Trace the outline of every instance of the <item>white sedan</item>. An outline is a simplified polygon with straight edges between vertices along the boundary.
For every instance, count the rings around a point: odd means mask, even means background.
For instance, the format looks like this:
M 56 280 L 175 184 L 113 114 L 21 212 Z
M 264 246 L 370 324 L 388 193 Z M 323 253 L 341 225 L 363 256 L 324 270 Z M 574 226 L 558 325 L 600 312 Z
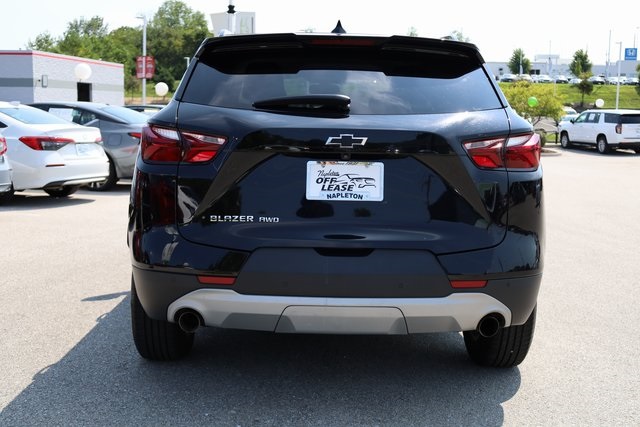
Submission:
M 5 155 L 9 159 L 12 170 L 11 182 L 12 188 L 3 194 L 5 201 L 15 191 L 30 189 L 41 189 L 53 197 L 66 197 L 73 193 L 82 185 L 102 181 L 109 175 L 108 159 L 101 144 L 101 134 L 99 129 L 70 123 L 42 110 L 17 103 L 0 102 L 0 129 L 6 141 L 7 149 Z
M 4 201 L 10 197 L 10 192 L 12 188 L 11 181 L 11 167 L 8 158 L 5 154 L 7 150 L 6 140 L 5 140 L 0 131 L 0 205 Z

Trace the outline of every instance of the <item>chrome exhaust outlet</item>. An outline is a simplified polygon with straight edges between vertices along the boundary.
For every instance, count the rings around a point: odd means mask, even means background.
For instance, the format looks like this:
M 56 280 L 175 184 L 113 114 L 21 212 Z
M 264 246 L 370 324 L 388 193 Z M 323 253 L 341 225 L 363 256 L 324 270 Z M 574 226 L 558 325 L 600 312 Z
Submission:
M 504 326 L 505 322 L 503 317 L 500 314 L 492 313 L 483 317 L 479 322 L 477 327 L 477 331 L 482 337 L 486 338 L 490 338 L 498 334 L 499 330 Z
M 203 323 L 199 314 L 193 310 L 182 310 L 176 315 L 177 323 L 181 330 L 187 333 L 194 333 L 199 326 L 202 326 Z

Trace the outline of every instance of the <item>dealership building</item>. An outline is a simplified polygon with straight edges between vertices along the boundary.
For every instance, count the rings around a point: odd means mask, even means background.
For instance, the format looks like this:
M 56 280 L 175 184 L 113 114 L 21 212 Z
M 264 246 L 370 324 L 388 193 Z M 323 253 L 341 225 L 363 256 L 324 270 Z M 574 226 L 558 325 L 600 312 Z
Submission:
M 22 103 L 27 103 L 51 101 L 86 101 L 101 102 L 118 105 L 124 105 L 124 68 L 123 64 L 109 62 L 47 52 L 27 50 L 7 51 L 0 50 L 0 101 L 18 101 Z

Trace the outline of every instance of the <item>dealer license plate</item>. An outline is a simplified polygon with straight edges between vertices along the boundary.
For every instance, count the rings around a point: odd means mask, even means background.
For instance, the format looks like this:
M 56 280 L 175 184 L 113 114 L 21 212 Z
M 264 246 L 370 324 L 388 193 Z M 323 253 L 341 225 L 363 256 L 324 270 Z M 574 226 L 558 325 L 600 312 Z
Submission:
M 338 162 L 310 161 L 307 164 L 306 189 L 306 199 L 311 200 L 357 201 L 382 201 L 384 197 L 384 164 L 380 162 Z
M 99 151 L 99 147 L 95 144 L 91 143 L 76 143 L 75 146 L 77 155 L 82 157 L 95 156 L 97 155 Z

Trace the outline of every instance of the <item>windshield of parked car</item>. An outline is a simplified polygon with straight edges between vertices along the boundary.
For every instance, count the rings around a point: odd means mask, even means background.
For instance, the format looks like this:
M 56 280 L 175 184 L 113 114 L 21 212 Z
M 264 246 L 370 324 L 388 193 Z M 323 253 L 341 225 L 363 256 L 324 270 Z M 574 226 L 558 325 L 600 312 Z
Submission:
M 131 124 L 145 124 L 149 116 L 144 114 L 125 107 L 109 106 L 103 107 L 103 111 L 112 115 Z
M 253 109 L 257 101 L 288 97 L 316 95 L 346 95 L 351 99 L 350 114 L 414 114 L 447 113 L 495 109 L 503 107 L 488 75 L 477 60 L 459 55 L 435 54 L 431 52 L 370 50 L 290 49 L 278 49 L 226 51 L 205 53 L 199 60 L 181 99 L 186 102 L 230 108 Z
M 69 122 L 57 117 L 54 115 L 36 108 L 26 107 L 10 107 L 6 108 L 0 108 L 0 113 L 4 114 L 16 120 L 26 124 L 69 124 Z

